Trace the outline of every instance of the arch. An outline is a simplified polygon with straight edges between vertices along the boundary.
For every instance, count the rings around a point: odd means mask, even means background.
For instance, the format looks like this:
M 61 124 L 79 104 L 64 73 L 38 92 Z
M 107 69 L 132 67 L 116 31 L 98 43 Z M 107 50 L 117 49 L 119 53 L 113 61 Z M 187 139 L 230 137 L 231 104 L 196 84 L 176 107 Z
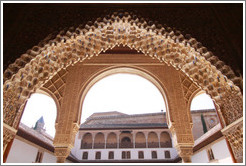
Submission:
M 190 78 L 200 87 L 206 91 L 214 100 L 219 102 L 229 94 L 234 93 L 242 102 L 242 95 L 240 89 L 242 84 L 242 78 L 236 77 L 233 71 L 215 56 L 193 38 L 188 36 L 187 40 L 179 31 L 168 28 L 164 28 L 160 25 L 152 24 L 148 25 L 144 18 L 140 18 L 132 17 L 128 12 L 116 13 L 104 18 L 99 18 L 92 25 L 92 21 L 83 28 L 79 27 L 73 32 L 68 30 L 64 35 L 63 31 L 53 40 L 50 41 L 42 47 L 36 46 L 24 54 L 6 69 L 3 76 L 4 82 L 4 101 L 3 105 L 4 115 L 4 123 L 17 129 L 18 120 L 14 121 L 12 117 L 16 117 L 16 109 L 18 110 L 29 96 L 36 88 L 41 86 L 55 74 L 59 69 L 67 67 L 76 63 L 100 54 L 103 51 L 121 44 L 141 52 L 160 61 L 172 66 L 186 74 Z M 239 112 L 236 118 L 241 117 L 242 112 Z M 231 123 L 230 120 L 227 124 Z
M 82 138 L 81 143 L 81 149 L 91 149 L 92 147 L 93 140 L 92 135 L 91 133 L 85 133 Z
M 117 148 L 117 136 L 114 132 L 110 132 L 112 133 L 109 133 L 107 137 L 106 148 Z
M 157 133 L 153 132 L 149 132 L 148 135 L 148 148 L 158 148 L 159 146 L 159 141 Z
M 103 133 L 101 132 L 100 132 L 96 134 L 94 140 L 94 146 L 92 147 L 96 148 L 100 148 L 98 149 L 105 148 L 105 138 Z
M 150 72 L 138 67 L 120 66 L 116 66 L 118 67 L 109 67 L 103 70 L 98 72 L 89 78 L 86 82 L 82 88 L 81 86 L 80 95 L 80 102 L 78 110 L 82 110 L 83 103 L 87 93 L 94 84 L 98 82 L 104 78 L 113 74 L 124 73 L 130 74 L 134 74 L 142 77 L 153 83 L 160 92 L 164 100 L 165 105 L 166 109 L 166 113 L 169 114 L 169 110 L 168 106 L 169 100 L 167 94 L 168 94 L 167 91 L 168 91 L 162 83 L 151 73 Z M 78 117 L 77 121 L 80 123 L 81 115 L 82 112 L 80 111 L 76 117 Z M 171 122 L 172 121 L 172 117 L 170 117 Z
M 133 148 L 133 137 L 131 133 L 132 132 L 126 131 L 122 132 L 119 136 L 120 148 Z
M 160 146 L 163 148 L 171 148 L 172 146 L 172 141 L 169 133 L 165 131 L 163 131 L 162 133 L 161 131 L 160 138 Z
M 36 93 L 42 93 L 47 95 L 51 97 L 54 101 L 56 105 L 56 109 L 57 107 L 56 112 L 56 116 L 57 114 L 56 119 L 56 124 L 58 121 L 59 117 L 60 107 L 61 107 L 59 102 L 56 96 L 48 89 L 44 87 L 40 87 L 42 88 L 36 90 Z
M 31 94 L 30 97 L 25 105 L 22 117 L 20 121 L 20 123 L 24 123 L 26 125 L 30 127 L 34 124 L 36 123 L 35 119 L 37 120 L 42 116 L 44 120 L 44 124 L 45 126 L 44 128 L 46 132 L 47 133 L 52 137 L 56 136 L 55 135 L 56 130 L 55 127 L 57 115 L 57 111 L 58 107 L 55 98 L 54 98 L 48 93 L 44 90 L 40 90 L 40 89 L 34 93 Z
M 170 159 L 171 157 L 170 151 L 166 151 L 164 152 L 165 156 L 165 159 Z
M 5 70 L 3 76 L 3 121 L 6 126 L 11 127 L 14 132 L 18 127 L 25 101 L 29 98 L 31 93 L 35 92 L 37 88 L 41 87 L 59 71 L 75 64 L 99 55 L 102 52 L 120 45 L 127 46 L 132 49 L 142 52 L 143 54 L 175 68 L 177 70 L 183 73 L 199 87 L 208 93 L 214 101 L 217 109 L 223 116 L 225 123 L 225 127 L 231 128 L 229 124 L 238 125 L 237 120 L 241 123 L 243 114 L 242 78 L 236 76 L 229 66 L 226 65 L 193 38 L 188 35 L 186 39 L 179 31 L 169 28 L 165 28 L 161 25 L 156 25 L 151 22 L 147 23 L 143 18 L 138 18 L 129 14 L 128 12 L 117 12 L 102 18 L 98 18 L 94 23 L 90 22 L 82 29 L 81 26 L 76 29 L 72 28 L 65 32 L 61 31 L 54 40 L 49 41 L 41 47 L 35 46 L 24 54 Z M 241 150 L 242 143 L 238 143 L 232 140 L 234 149 L 233 151 L 237 151 L 236 144 Z M 72 128 L 76 131 L 78 127 L 78 123 L 72 122 Z M 9 141 L 5 141 L 4 146 L 4 150 Z M 240 149 L 239 158 L 242 153 Z M 242 139 L 242 133 L 239 139 Z M 240 132 L 242 128 L 239 127 Z
M 135 138 L 135 148 L 146 148 L 146 138 L 144 133 L 142 132 L 137 132 Z

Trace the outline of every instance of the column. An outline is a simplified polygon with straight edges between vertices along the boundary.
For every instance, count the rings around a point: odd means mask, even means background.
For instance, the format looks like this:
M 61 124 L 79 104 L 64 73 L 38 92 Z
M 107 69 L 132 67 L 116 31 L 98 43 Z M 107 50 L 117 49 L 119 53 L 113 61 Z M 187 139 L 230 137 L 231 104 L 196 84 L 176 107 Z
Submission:
M 60 132 L 58 132 L 60 128 L 59 127 L 59 123 L 57 123 L 56 126 L 56 134 L 53 142 L 54 146 L 54 153 L 57 158 L 57 163 L 64 163 L 66 159 L 70 153 L 71 149 L 74 147 L 75 137 L 77 133 L 79 128 L 79 124 L 75 123 L 72 123 L 71 125 L 70 132 L 64 132 L 66 131 Z
M 146 148 L 148 148 L 148 133 L 146 133 Z
M 193 146 L 191 146 L 187 145 L 189 146 L 181 145 L 182 146 L 178 145 L 174 147 L 177 149 L 179 156 L 182 158 L 182 162 L 185 163 L 191 163 L 191 157 L 193 153 Z
M 117 133 L 117 149 L 119 149 L 119 141 L 120 143 L 119 137 L 119 133 Z
M 106 149 L 107 140 L 107 136 L 105 134 L 105 144 L 104 149 Z M 107 132 L 107 134 L 108 134 L 108 133 Z
M 93 133 L 92 136 L 92 149 L 94 149 L 94 143 L 95 137 L 95 133 Z
M 174 146 L 176 149 L 179 155 L 182 158 L 182 162 L 185 163 L 191 163 L 191 157 L 193 154 L 193 150 L 194 142 L 193 137 L 191 132 L 189 134 L 182 133 L 181 131 L 184 130 L 184 126 L 175 125 L 175 123 L 174 123 L 170 126 L 170 130 L 172 133 L 172 135 Z M 190 132 L 191 130 L 191 128 L 187 126 L 187 131 L 189 128 Z M 191 124 L 190 126 L 192 126 Z
M 70 152 L 72 148 L 73 147 L 69 145 L 66 147 L 55 147 L 55 149 L 54 153 L 57 158 L 57 163 L 64 163 L 66 159 L 70 153 Z

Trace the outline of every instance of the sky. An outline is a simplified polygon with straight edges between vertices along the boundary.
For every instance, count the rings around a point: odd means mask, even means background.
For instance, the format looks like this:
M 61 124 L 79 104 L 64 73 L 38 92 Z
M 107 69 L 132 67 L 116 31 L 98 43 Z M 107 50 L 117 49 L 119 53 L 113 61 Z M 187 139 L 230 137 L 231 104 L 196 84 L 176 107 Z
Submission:
M 135 114 L 150 113 L 161 112 L 161 110 L 166 111 L 164 101 L 162 96 L 160 92 L 156 87 L 156 86 L 146 79 L 137 75 L 129 74 L 113 74 L 115 75 L 108 76 L 99 81 L 93 85 L 86 95 L 82 108 L 82 112 L 81 123 L 83 123 L 89 116 L 95 112 L 100 112 L 117 111 L 128 114 Z M 33 127 L 38 119 L 43 116 L 47 133 L 54 137 L 55 133 L 56 107 L 54 100 L 50 97 L 40 93 L 36 93 L 31 95 L 30 99 L 28 101 L 22 117 L 21 122 L 25 124 L 30 127 Z M 193 99 L 191 106 L 191 110 L 205 109 L 209 109 L 214 108 L 213 102 L 209 96 L 205 94 L 201 94 Z

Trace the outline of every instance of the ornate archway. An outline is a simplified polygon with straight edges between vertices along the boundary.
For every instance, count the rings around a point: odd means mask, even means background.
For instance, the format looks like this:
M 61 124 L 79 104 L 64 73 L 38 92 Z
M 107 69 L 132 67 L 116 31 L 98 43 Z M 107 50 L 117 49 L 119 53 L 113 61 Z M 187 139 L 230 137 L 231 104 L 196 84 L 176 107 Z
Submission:
M 15 136 L 15 134 L 25 102 L 29 97 L 32 92 L 41 87 L 46 83 L 60 71 L 66 70 L 77 63 L 96 57 L 101 53 L 120 45 L 127 46 L 140 52 L 164 65 L 174 67 L 180 74 L 180 80 L 182 83 L 182 91 L 185 99 L 189 101 L 192 91 L 198 87 L 206 91 L 216 103 L 217 111 L 221 113 L 222 125 L 224 128 L 222 131 L 230 142 L 235 156 L 238 161 L 242 161 L 242 144 L 243 140 L 242 135 L 243 100 L 240 88 L 233 83 L 243 82 L 235 76 L 233 71 L 215 56 L 193 38 L 186 39 L 179 31 L 175 31 L 170 28 L 165 28 L 160 25 L 156 25 L 150 22 L 147 23 L 143 18 L 138 18 L 126 12 L 119 12 L 103 18 L 98 18 L 94 23 L 90 22 L 84 27 L 72 28 L 66 32 L 62 31 L 55 39 L 42 46 L 36 46 L 24 54 L 5 70 L 3 78 L 4 82 L 3 91 L 4 89 L 3 111 L 4 151 L 9 141 Z M 56 141 L 66 142 L 71 149 L 74 138 L 74 134 L 78 129 L 78 125 L 76 121 L 64 124 L 69 126 L 71 136 Z M 56 144 L 60 149 L 55 152 L 58 157 L 59 154 L 68 155 L 70 150 L 62 144 Z M 174 133 L 177 131 L 178 125 L 173 124 L 170 130 Z M 62 114 L 58 113 L 61 119 Z M 187 155 L 180 152 L 180 155 Z M 72 91 L 76 91 L 75 87 Z

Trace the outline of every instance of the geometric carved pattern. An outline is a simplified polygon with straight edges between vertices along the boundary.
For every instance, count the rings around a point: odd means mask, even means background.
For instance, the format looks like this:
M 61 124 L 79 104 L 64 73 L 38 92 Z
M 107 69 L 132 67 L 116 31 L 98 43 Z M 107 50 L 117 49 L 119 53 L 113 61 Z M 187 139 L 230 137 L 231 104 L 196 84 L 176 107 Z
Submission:
M 225 107 L 230 109 L 229 104 L 234 101 L 234 97 L 239 103 L 239 115 L 242 110 L 242 96 L 240 88 L 231 81 L 235 81 L 235 76 L 233 71 L 204 47 L 193 38 L 186 38 L 178 31 L 168 27 L 166 28 L 159 24 L 155 25 L 153 22 L 145 21 L 144 18 L 138 18 L 126 12 L 116 12 L 103 18 L 99 18 L 94 22 L 88 22 L 85 27 L 69 28 L 68 31 L 61 31 L 54 40 L 49 41 L 42 46 L 36 46 L 24 54 L 6 69 L 3 76 L 4 83 L 3 87 L 4 93 L 3 112 L 4 122 L 10 126 L 17 127 L 13 125 L 14 121 L 17 122 L 16 115 L 21 114 L 21 107 L 29 97 L 29 95 L 51 78 L 61 69 L 66 69 L 67 67 L 99 55 L 101 53 L 120 45 L 127 46 L 155 59 L 170 66 L 182 71 L 193 81 L 216 101 L 222 106 L 225 103 L 219 103 L 222 99 L 229 105 Z M 62 92 L 62 87 L 59 87 L 64 83 L 63 74 L 56 78 L 47 85 L 56 95 L 61 102 Z M 195 88 L 187 79 L 182 80 L 185 97 L 188 99 L 191 91 Z M 233 96 L 230 101 L 226 101 L 228 94 Z M 239 78 L 239 82 L 242 82 L 242 78 Z M 237 113 L 234 119 L 239 117 Z M 226 73 L 229 75 L 222 75 Z
M 199 88 L 191 79 L 182 73 L 180 73 L 180 77 L 182 86 L 183 94 L 187 105 L 188 103 L 190 99 L 190 98 L 195 91 Z
M 243 117 L 242 117 L 230 125 L 225 128 L 221 130 L 223 134 L 226 137 L 230 144 L 234 153 L 235 159 L 236 157 L 237 162 L 242 163 L 243 161 L 243 128 Z
M 221 99 L 220 109 L 223 115 L 224 119 L 226 123 L 226 125 L 228 125 L 232 123 L 238 119 L 242 117 L 243 117 L 243 101 L 242 96 L 238 95 L 237 95 L 233 93 L 228 92 L 224 97 L 222 101 Z
M 61 103 L 65 87 L 66 81 L 67 71 L 65 69 L 61 69 L 57 74 L 52 77 L 52 79 L 51 79 L 44 84 L 43 87 L 44 87 L 50 90 L 56 97 L 59 102 L 60 106 L 61 104 Z

